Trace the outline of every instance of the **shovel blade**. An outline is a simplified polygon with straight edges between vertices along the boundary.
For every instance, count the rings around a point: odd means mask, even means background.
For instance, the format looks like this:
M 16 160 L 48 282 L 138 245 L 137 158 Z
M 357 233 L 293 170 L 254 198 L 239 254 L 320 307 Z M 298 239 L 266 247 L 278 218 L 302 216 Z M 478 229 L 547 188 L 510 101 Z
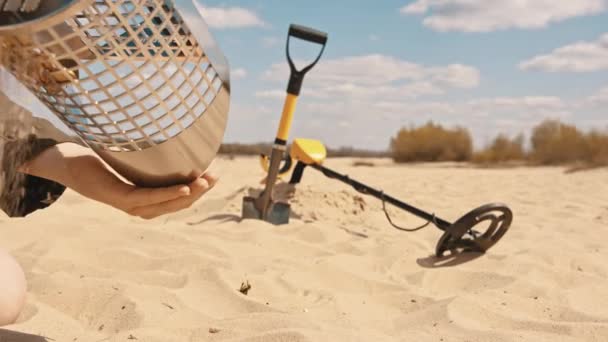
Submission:
M 256 219 L 261 220 L 263 219 L 268 222 L 275 225 L 281 225 L 289 223 L 290 211 L 290 206 L 288 203 L 276 202 L 271 203 L 269 207 L 265 219 L 262 212 L 256 207 L 255 203 L 256 199 L 252 197 L 244 197 L 242 205 L 242 219 Z

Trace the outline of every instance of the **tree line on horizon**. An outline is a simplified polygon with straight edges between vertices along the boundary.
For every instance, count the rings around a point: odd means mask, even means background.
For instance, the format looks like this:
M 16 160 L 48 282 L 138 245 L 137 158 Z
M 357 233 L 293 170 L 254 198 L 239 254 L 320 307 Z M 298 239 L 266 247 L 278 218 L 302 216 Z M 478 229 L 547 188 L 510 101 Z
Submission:
M 593 130 L 585 132 L 574 125 L 564 123 L 558 120 L 547 119 L 534 126 L 527 145 L 523 133 L 511 138 L 504 134 L 499 134 L 486 146 L 479 150 L 474 150 L 472 137 L 468 129 L 460 127 L 447 128 L 431 121 L 421 126 L 402 127 L 390 141 L 389 148 L 385 151 L 373 151 L 348 147 L 328 148 L 328 157 L 344 157 L 371 158 L 388 157 L 398 163 L 419 162 L 470 162 L 482 165 L 490 165 L 516 163 L 525 163 L 531 165 L 550 165 L 581 164 L 589 166 L 601 166 L 608 165 L 608 130 Z M 238 143 L 227 143 L 221 145 L 219 153 L 226 155 L 253 155 L 268 154 L 272 147 L 271 143 L 242 144 Z
M 268 155 L 272 148 L 272 143 L 253 143 L 249 144 L 243 143 L 225 143 L 220 146 L 219 153 L 220 154 L 232 156 L 237 155 L 256 156 L 262 154 Z M 379 151 L 360 149 L 349 147 L 341 147 L 339 148 L 327 148 L 328 157 L 348 157 L 371 158 L 382 158 L 391 157 L 390 151 Z M 289 150 L 290 146 L 289 144 L 287 148 Z
M 486 146 L 476 152 L 473 147 L 473 141 L 468 130 L 462 127 L 446 128 L 438 124 L 431 122 L 418 127 L 403 128 L 391 139 L 390 146 L 392 158 L 397 162 L 420 162 L 447 161 L 470 162 L 478 164 L 503 164 L 513 162 L 523 162 L 534 165 L 548 165 L 583 164 L 590 166 L 599 166 L 608 165 L 608 130 L 593 130 L 585 132 L 575 126 L 552 119 L 547 119 L 536 125 L 532 130 L 527 149 L 523 133 L 511 138 L 504 134 L 499 134 Z

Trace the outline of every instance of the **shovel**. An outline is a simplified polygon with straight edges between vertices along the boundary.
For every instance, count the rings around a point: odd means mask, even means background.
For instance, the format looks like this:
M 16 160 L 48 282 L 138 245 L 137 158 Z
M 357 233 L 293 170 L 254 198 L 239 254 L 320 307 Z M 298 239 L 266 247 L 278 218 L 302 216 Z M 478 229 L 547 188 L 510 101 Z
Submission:
M 277 134 L 272 149 L 265 188 L 259 197 L 255 198 L 250 196 L 244 197 L 242 205 L 242 218 L 247 219 L 260 219 L 276 225 L 285 224 L 289 223 L 290 209 L 290 204 L 281 202 L 275 202 L 272 197 L 272 192 L 280 171 L 281 165 L 285 155 L 289 133 L 298 98 L 305 75 L 309 71 L 315 66 L 322 56 L 327 40 L 327 34 L 307 27 L 291 24 L 289 30 L 286 48 L 286 53 L 290 68 L 290 77 L 287 89 L 287 93 Z M 297 70 L 291 57 L 289 45 L 291 37 L 298 38 L 305 41 L 318 44 L 322 46 L 317 58 L 310 64 L 301 70 Z

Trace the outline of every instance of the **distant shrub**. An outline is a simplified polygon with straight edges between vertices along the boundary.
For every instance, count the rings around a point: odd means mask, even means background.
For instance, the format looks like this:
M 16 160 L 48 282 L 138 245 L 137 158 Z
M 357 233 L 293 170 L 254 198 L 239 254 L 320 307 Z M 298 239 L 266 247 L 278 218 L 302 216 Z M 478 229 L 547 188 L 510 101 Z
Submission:
M 375 167 L 376 165 L 374 162 L 370 161 L 361 160 L 357 160 L 352 163 L 352 166 L 357 167 Z
M 587 149 L 587 159 L 590 164 L 594 166 L 608 165 L 608 132 L 592 131 L 586 135 Z
M 327 153 L 328 157 L 346 157 L 369 158 L 381 158 L 388 157 L 391 155 L 386 151 L 379 151 L 359 149 L 354 148 L 350 147 L 342 147 L 337 149 L 333 148 L 328 148 Z
M 511 161 L 518 161 L 526 159 L 526 154 L 524 150 L 524 136 L 520 134 L 512 140 L 507 136 L 503 134 L 499 134 L 489 146 L 473 155 L 472 161 L 476 163 L 485 164 L 503 163 Z
M 236 143 L 225 143 L 220 146 L 218 153 L 227 155 L 231 156 L 238 155 L 252 155 L 269 154 L 273 145 L 266 143 L 246 144 Z
M 571 163 L 588 160 L 588 148 L 585 134 L 573 125 L 564 124 L 557 120 L 546 120 L 534 127 L 531 138 L 531 161 L 545 165 Z
M 272 144 L 264 143 L 253 143 L 249 144 L 239 143 L 225 143 L 221 145 L 218 154 L 233 156 L 240 155 L 251 155 L 270 154 L 272 148 Z M 387 151 L 379 151 L 359 149 L 350 147 L 342 147 L 340 148 L 327 148 L 327 153 L 328 157 L 346 157 L 369 158 L 378 158 L 389 157 L 390 153 Z M 289 152 L 291 146 L 289 143 L 286 150 Z
M 471 136 L 467 129 L 458 127 L 451 129 L 443 128 L 441 125 L 430 122 L 425 125 L 418 127 L 402 128 L 395 137 L 391 139 L 390 146 L 393 159 L 397 162 L 412 162 L 423 161 L 427 162 L 440 161 L 467 161 L 471 159 L 473 149 Z
M 390 141 L 390 149 L 386 151 L 377 151 L 360 149 L 349 147 L 327 148 L 328 157 L 344 157 L 369 158 L 392 157 L 395 162 L 472 161 L 476 163 L 489 165 L 524 160 L 536 165 L 569 165 L 571 170 L 581 170 L 608 165 L 608 131 L 596 130 L 586 133 L 574 126 L 555 120 L 545 120 L 534 127 L 529 141 L 530 149 L 526 151 L 523 134 L 512 138 L 500 133 L 487 147 L 473 154 L 472 139 L 468 130 L 461 127 L 447 129 L 440 125 L 430 122 L 419 127 L 402 128 Z M 250 144 L 228 143 L 221 146 L 219 153 L 233 157 L 237 155 L 250 155 L 269 154 L 272 148 L 272 144 L 264 143 Z M 353 166 L 374 166 L 373 162 L 362 160 L 353 161 Z

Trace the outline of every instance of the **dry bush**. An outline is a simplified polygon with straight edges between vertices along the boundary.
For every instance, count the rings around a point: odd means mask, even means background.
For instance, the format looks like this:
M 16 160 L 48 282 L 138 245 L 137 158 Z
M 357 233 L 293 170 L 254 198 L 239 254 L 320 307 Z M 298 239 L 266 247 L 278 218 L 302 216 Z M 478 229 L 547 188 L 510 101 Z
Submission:
M 368 158 L 377 158 L 390 157 L 390 154 L 386 151 L 378 151 L 370 150 L 358 149 L 351 147 L 341 147 L 337 149 L 333 148 L 327 148 L 327 153 L 328 157 L 345 157 Z
M 272 145 L 267 143 L 248 144 L 234 143 L 226 143 L 221 145 L 218 154 L 224 154 L 233 156 L 236 155 L 252 155 L 269 154 L 272 148 Z
M 375 167 L 376 165 L 374 162 L 370 161 L 361 160 L 357 160 L 352 163 L 352 166 L 357 167 Z
M 218 153 L 228 155 L 257 155 L 264 154 L 268 155 L 272 149 L 272 144 L 266 143 L 254 143 L 250 144 L 238 143 L 225 143 L 221 145 Z M 331 148 L 327 148 L 327 153 L 328 157 L 345 157 L 368 158 L 379 158 L 388 157 L 391 155 L 386 151 L 379 151 L 359 149 L 348 147 L 342 147 L 337 149 Z M 287 145 L 287 151 L 289 151 L 291 145 Z
M 587 159 L 589 163 L 595 166 L 608 165 L 608 132 L 592 131 L 586 135 L 587 147 Z
M 531 160 L 536 163 L 545 165 L 564 164 L 574 164 L 576 169 L 584 169 L 608 165 L 608 132 L 603 132 L 595 130 L 587 133 L 582 133 L 579 129 L 572 125 L 565 124 L 555 120 L 546 120 L 535 127 L 533 133 L 531 141 L 532 145 Z
M 459 127 L 452 129 L 445 129 L 441 125 L 430 122 L 423 126 L 419 127 L 402 128 L 398 133 L 396 137 L 392 138 L 390 144 L 393 159 L 397 162 L 412 162 L 423 161 L 427 162 L 436 161 L 467 161 L 471 159 L 473 147 L 470 133 L 466 129 Z
M 586 143 L 585 158 L 571 166 L 565 171 L 568 173 L 583 171 L 608 166 L 608 132 L 591 131 L 591 132 L 585 135 Z
M 539 164 L 548 165 L 571 163 L 588 160 L 588 149 L 585 135 L 579 129 L 572 125 L 564 124 L 557 120 L 545 120 L 534 128 L 531 139 L 532 150 L 530 156 L 532 161 Z
M 473 162 L 483 164 L 490 164 L 503 163 L 513 161 L 520 161 L 526 159 L 526 154 L 524 150 L 524 136 L 520 134 L 512 140 L 507 136 L 503 134 L 499 134 L 489 146 L 483 150 L 475 153 L 472 159 Z
M 447 129 L 438 124 L 431 122 L 419 127 L 403 128 L 390 140 L 390 151 L 373 151 L 344 147 L 336 149 L 328 148 L 328 157 L 354 157 L 358 158 L 391 156 L 396 162 L 469 161 L 487 165 L 507 163 L 522 160 L 527 160 L 536 165 L 551 165 L 568 164 L 576 170 L 580 170 L 608 165 L 608 131 L 592 131 L 586 134 L 574 126 L 555 120 L 546 120 L 534 127 L 530 141 L 531 149 L 528 154 L 524 148 L 524 137 L 520 135 L 512 139 L 502 134 L 498 135 L 487 148 L 473 154 L 472 139 L 467 129 L 458 127 Z M 270 153 L 272 145 L 267 143 L 256 144 L 222 144 L 219 153 L 231 156 L 238 155 L 256 155 Z M 366 161 L 355 161 L 352 166 L 374 166 Z

